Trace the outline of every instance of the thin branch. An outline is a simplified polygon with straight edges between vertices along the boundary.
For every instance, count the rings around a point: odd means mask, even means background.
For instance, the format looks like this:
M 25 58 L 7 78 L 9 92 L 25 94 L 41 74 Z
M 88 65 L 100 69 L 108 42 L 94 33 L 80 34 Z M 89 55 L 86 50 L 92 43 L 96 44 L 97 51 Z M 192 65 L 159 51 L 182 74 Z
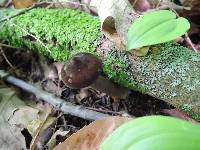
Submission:
M 193 43 L 189 37 L 187 32 L 186 34 L 185 32 L 186 43 L 187 42 L 193 50 L 197 53 L 199 53 L 199 52 L 195 47 Z
M 28 35 L 32 37 L 39 42 L 42 46 L 46 48 L 49 53 L 51 53 L 50 49 L 39 39 L 35 36 L 27 31 L 21 27 L 11 22 L 12 25 L 18 28 Z
M 61 111 L 66 114 L 70 114 L 74 116 L 80 117 L 89 120 L 94 120 L 101 119 L 107 117 L 111 116 L 110 115 L 86 109 L 84 106 L 81 106 L 75 105 L 69 102 L 67 102 L 59 98 L 54 96 L 54 95 L 42 90 L 42 89 L 37 88 L 32 85 L 25 82 L 10 75 L 3 70 L 0 70 L 0 78 L 26 91 L 34 94 L 37 98 L 41 99 L 55 107 L 57 109 Z
M 134 0 L 133 4 L 132 5 L 133 9 L 134 8 L 138 0 Z
M 99 112 L 105 113 L 109 113 L 113 115 L 118 115 L 122 116 L 122 113 L 108 110 L 98 109 L 99 108 L 86 107 L 87 109 L 92 110 Z
M 48 4 L 48 2 L 39 2 L 41 3 L 36 3 L 32 6 L 28 8 L 22 10 L 15 14 L 4 18 L 0 20 L 0 23 L 4 22 L 16 17 L 17 16 L 21 15 L 27 12 L 28 11 L 32 10 L 32 9 L 45 4 Z
M 12 0 L 4 0 L 3 4 L 1 1 L 0 8 L 7 8 L 12 4 Z
M 5 60 L 12 69 L 14 69 L 14 67 L 10 61 L 9 61 L 2 48 L 3 47 L 0 47 L 0 51 Z
M 148 10 L 149 12 L 153 11 L 162 10 L 168 9 L 179 10 L 177 11 L 182 10 L 191 10 L 191 7 L 186 7 L 177 5 L 171 2 L 167 3 L 161 2 L 161 5 L 160 3 L 161 6 L 159 6 L 153 9 Z
M 16 47 L 9 45 L 1 43 L 0 42 L 0 47 L 4 47 L 13 49 L 17 49 L 24 50 L 23 48 L 17 47 Z
M 157 3 L 155 8 L 158 8 L 160 4 L 162 1 L 163 0 L 159 0 L 158 3 Z
M 196 53 L 200 53 L 199 52 L 195 47 L 193 43 L 190 38 L 189 39 L 188 33 L 183 34 L 185 35 L 186 41 L 190 46 Z M 180 17 L 178 13 L 176 12 L 177 11 L 171 8 L 171 10 L 175 13 L 177 17 Z

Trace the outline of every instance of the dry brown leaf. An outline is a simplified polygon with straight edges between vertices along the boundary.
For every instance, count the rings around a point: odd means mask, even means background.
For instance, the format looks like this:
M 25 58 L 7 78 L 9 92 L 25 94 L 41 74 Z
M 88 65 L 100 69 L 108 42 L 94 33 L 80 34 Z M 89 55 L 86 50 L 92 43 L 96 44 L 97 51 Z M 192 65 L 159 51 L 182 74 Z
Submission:
M 135 18 L 136 15 L 132 15 L 135 14 L 135 13 L 129 1 L 127 0 L 119 0 L 121 1 L 115 0 L 91 0 L 91 1 L 90 5 L 96 7 L 98 11 L 98 13 L 101 23 L 101 27 L 102 31 L 109 39 L 115 43 L 118 48 L 125 49 L 125 47 L 127 39 L 127 32 L 129 27 L 131 23 Z
M 50 93 L 54 93 L 55 95 L 60 96 L 62 95 L 63 89 L 59 87 L 59 85 L 54 81 L 50 80 L 46 80 L 45 83 L 44 81 L 42 85 L 44 90 Z
M 126 117 L 109 117 L 104 119 L 95 121 L 80 130 L 76 133 L 75 133 L 67 139 L 62 143 L 58 145 L 53 149 L 55 150 L 98 150 L 100 145 L 107 136 L 111 134 L 114 130 L 122 124 L 130 120 Z
M 88 88 L 84 88 L 80 89 L 79 93 L 75 95 L 75 100 L 76 102 L 81 103 L 81 102 L 83 99 L 88 97 L 92 95 L 91 94 L 88 90 Z
M 51 137 L 51 138 L 46 145 L 46 148 L 47 146 L 49 150 L 50 148 L 50 150 L 54 148 L 56 144 L 56 140 L 57 142 L 56 138 L 58 135 L 63 136 L 63 137 L 67 135 L 70 131 L 71 130 L 67 131 L 64 131 L 61 129 L 57 130 Z
M 31 6 L 37 2 L 37 0 L 12 0 L 12 2 L 14 6 L 16 9 L 27 8 Z
M 21 129 L 17 127 L 10 124 L 8 120 L 15 110 L 16 110 L 21 106 L 25 105 L 25 103 L 17 97 L 17 96 L 14 90 L 10 88 L 4 88 L 0 87 L 0 127 L 1 125 L 0 130 L 0 149 L 6 149 L 4 150 L 11 149 L 26 149 L 25 139 L 23 135 L 21 133 Z
M 36 106 L 32 104 L 32 107 L 24 105 L 25 106 L 20 106 L 20 107 L 13 111 L 12 115 L 10 115 L 9 119 L 9 123 L 14 126 L 16 126 L 22 129 L 25 128 L 27 129 L 32 136 L 34 136 L 41 123 L 44 123 L 42 122 L 46 121 L 44 116 L 48 113 L 51 108 L 50 105 L 46 104 L 40 104 L 40 103 L 36 105 Z M 48 124 L 45 124 L 45 125 L 42 130 L 43 130 L 49 126 L 49 122 Z M 51 119 L 50 117 L 49 119 Z M 51 122 L 53 122 L 52 120 Z
M 52 107 L 50 105 L 46 104 L 45 105 L 40 103 L 41 104 L 37 105 L 37 108 L 40 109 L 40 114 L 38 119 L 35 120 L 38 121 L 38 124 L 35 125 L 38 127 L 34 128 L 34 126 L 31 126 L 35 129 L 32 135 L 33 135 L 33 138 L 30 145 L 30 150 L 32 150 L 36 149 L 37 144 L 38 142 L 42 144 L 43 145 L 44 143 L 40 141 L 44 141 L 43 140 L 43 139 L 41 140 L 41 137 L 45 134 L 43 134 L 47 128 L 51 126 L 51 124 L 53 124 L 56 119 L 55 117 L 50 117 L 50 115 L 52 111 Z
M 34 108 L 32 108 L 28 106 L 23 106 L 14 111 L 14 113 L 10 116 L 9 121 L 10 124 L 13 125 L 14 125 L 20 128 L 27 128 L 28 124 L 38 117 L 39 110 Z
M 32 136 L 35 136 L 41 124 L 42 124 L 42 126 L 39 131 L 39 133 L 40 133 L 50 126 L 55 120 L 55 118 L 51 117 L 44 119 L 47 113 L 49 114 L 51 109 L 50 105 L 40 103 L 36 105 L 33 103 L 28 102 L 30 106 L 29 106 L 23 101 L 17 97 L 16 93 L 12 89 L 6 88 L 0 88 L 0 114 L 1 112 L 0 121 L 1 126 L 0 130 L 0 134 L 2 135 L 0 139 L 1 148 L 4 149 L 26 149 L 25 141 L 24 137 L 21 133 L 22 129 L 26 128 Z

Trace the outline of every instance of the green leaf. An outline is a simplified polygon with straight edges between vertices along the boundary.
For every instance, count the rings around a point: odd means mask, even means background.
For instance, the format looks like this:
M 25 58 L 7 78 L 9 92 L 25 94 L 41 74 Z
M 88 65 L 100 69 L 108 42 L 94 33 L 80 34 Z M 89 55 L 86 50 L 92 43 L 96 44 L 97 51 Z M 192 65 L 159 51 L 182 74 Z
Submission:
M 167 10 L 159 10 L 161 11 L 156 11 L 147 13 L 135 20 L 135 21 L 130 27 L 128 31 L 128 50 L 139 48 L 145 46 L 157 44 L 167 42 L 177 38 L 185 34 L 190 27 L 190 25 L 187 19 L 181 17 L 177 18 L 175 13 L 171 11 Z
M 200 150 L 200 126 L 186 121 L 170 117 L 162 116 L 149 116 L 147 117 L 143 117 L 129 121 L 118 128 L 100 145 L 100 150 Z

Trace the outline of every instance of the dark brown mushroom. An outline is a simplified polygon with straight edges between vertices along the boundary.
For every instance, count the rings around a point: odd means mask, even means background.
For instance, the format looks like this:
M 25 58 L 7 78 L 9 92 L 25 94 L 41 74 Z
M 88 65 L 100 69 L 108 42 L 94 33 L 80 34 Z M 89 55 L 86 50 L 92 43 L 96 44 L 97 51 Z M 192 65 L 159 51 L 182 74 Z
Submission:
M 121 99 L 125 99 L 130 91 L 127 88 L 121 87 L 115 84 L 109 80 L 101 76 L 102 68 L 102 64 L 101 60 L 96 57 L 95 55 L 88 53 L 79 53 L 73 57 L 68 61 L 65 63 L 61 71 L 61 77 L 64 83 L 71 88 L 77 89 L 86 87 L 90 86 L 90 87 L 95 89 L 110 96 Z

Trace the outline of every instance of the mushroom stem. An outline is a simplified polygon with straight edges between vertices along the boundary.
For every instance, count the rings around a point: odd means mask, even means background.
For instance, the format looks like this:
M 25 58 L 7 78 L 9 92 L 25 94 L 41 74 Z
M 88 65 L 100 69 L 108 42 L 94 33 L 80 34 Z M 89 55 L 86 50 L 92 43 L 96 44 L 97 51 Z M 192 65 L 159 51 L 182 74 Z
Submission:
M 124 87 L 122 87 L 116 84 L 100 75 L 99 76 L 96 80 L 95 80 L 93 84 L 90 85 L 90 87 L 99 91 L 115 98 L 124 99 L 126 99 L 130 92 L 130 90 Z

